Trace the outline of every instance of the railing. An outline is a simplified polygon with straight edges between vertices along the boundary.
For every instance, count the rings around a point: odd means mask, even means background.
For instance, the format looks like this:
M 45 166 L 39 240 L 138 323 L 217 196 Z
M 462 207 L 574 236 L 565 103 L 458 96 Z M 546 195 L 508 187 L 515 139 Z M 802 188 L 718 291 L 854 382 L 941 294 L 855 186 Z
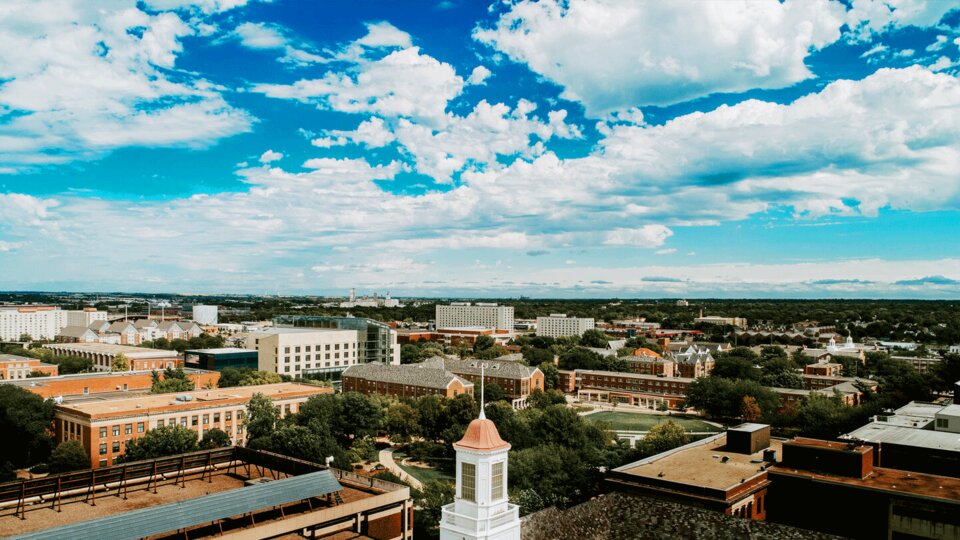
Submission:
M 509 504 L 506 511 L 497 514 L 488 520 L 480 520 L 466 515 L 458 514 L 453 511 L 454 505 L 453 503 L 442 508 L 441 524 L 445 524 L 467 530 L 479 532 L 484 532 L 492 530 L 515 521 L 519 522 L 519 508 L 517 505 Z

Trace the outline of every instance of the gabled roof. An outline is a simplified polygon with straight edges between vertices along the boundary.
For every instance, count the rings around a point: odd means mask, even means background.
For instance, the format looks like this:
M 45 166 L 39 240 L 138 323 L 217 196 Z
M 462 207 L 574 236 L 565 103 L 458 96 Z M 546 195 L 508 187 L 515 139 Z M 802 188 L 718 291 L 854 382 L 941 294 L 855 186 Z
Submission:
M 135 325 L 130 322 L 118 321 L 111 324 L 107 330 L 109 332 L 116 333 L 120 333 L 136 331 Z
M 68 326 L 61 329 L 58 335 L 59 336 L 74 338 L 82 338 L 89 334 L 95 337 L 96 333 L 88 327 L 80 326 Z
M 463 375 L 474 375 L 479 376 L 481 372 L 481 364 L 485 365 L 484 372 L 487 377 L 521 379 L 530 378 L 539 369 L 514 361 L 495 359 L 491 360 L 465 359 L 446 357 L 440 357 L 445 369 L 453 373 Z M 433 358 L 431 361 L 437 362 Z
M 110 327 L 110 323 L 104 320 L 98 320 L 90 323 L 88 328 L 96 332 L 103 331 Z
M 135 326 L 139 329 L 150 327 L 159 327 L 157 321 L 150 319 L 140 319 L 134 322 Z
M 377 363 L 370 363 L 350 366 L 342 373 L 342 377 L 354 377 L 367 380 L 406 385 L 440 389 L 446 390 L 452 382 L 458 381 L 465 387 L 472 387 L 473 383 L 465 380 L 445 370 L 422 364 L 392 365 Z

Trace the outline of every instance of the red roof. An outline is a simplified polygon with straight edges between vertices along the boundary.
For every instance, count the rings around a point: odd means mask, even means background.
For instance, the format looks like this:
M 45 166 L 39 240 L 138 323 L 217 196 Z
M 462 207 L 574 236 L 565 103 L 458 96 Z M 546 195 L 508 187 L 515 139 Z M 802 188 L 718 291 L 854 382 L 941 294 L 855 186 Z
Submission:
M 456 448 L 486 451 L 504 449 L 509 449 L 511 445 L 501 438 L 495 425 L 491 420 L 483 418 L 473 420 L 469 425 L 462 439 L 453 445 Z

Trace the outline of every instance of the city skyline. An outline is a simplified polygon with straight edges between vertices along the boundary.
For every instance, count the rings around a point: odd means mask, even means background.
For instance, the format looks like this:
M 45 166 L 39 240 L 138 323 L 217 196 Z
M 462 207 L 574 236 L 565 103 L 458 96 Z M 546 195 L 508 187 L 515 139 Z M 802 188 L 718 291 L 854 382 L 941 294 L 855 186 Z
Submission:
M 285 0 L 114 0 L 94 6 L 80 0 L 14 1 L 0 12 L 0 289 L 340 295 L 350 288 L 390 291 L 397 297 L 581 297 L 960 298 L 960 80 L 960 9 L 939 1 L 671 2 L 600 1 L 479 3 L 465 1 L 326 3 Z

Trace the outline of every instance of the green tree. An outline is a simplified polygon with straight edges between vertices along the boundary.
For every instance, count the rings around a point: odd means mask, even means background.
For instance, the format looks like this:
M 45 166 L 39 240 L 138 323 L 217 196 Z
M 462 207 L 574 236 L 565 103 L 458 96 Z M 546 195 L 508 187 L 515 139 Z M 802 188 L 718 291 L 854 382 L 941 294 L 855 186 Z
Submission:
M 559 359 L 559 368 L 567 370 L 582 369 L 589 369 L 593 370 L 602 368 L 603 358 L 598 354 L 583 347 L 574 347 L 562 353 Z
M 9 463 L 16 468 L 32 465 L 47 458 L 53 448 L 53 440 L 50 431 L 54 415 L 54 405 L 52 400 L 46 400 L 35 394 L 17 386 L 2 384 L 0 388 L 0 431 L 10 443 L 0 445 L 0 463 Z
M 659 423 L 652 427 L 644 437 L 641 443 L 645 452 L 651 455 L 662 453 L 687 444 L 689 440 L 685 430 L 681 425 L 670 420 Z
M 182 368 L 178 368 L 174 369 L 168 368 L 164 370 L 162 378 L 158 371 L 152 371 L 152 375 L 151 393 L 163 393 L 184 392 L 194 390 L 194 385 Z
M 251 371 L 245 375 L 238 385 L 241 386 L 255 386 L 267 384 L 274 384 L 283 382 L 282 378 L 278 373 L 263 371 Z
M 748 348 L 743 347 L 733 348 L 730 352 L 721 353 L 715 362 L 711 376 L 729 379 L 740 379 L 759 380 L 763 374 L 757 365 L 759 361 L 758 355 Z
M 51 454 L 48 462 L 49 464 L 50 472 L 55 474 L 90 468 L 91 465 L 89 456 L 80 442 L 76 440 L 69 440 L 63 442 L 56 447 Z
M 488 403 L 505 400 L 506 399 L 506 395 L 502 387 L 495 382 L 488 382 L 484 384 L 483 394 L 484 400 Z
M 560 377 L 558 369 L 551 359 L 550 361 L 537 364 L 530 364 L 535 365 L 540 369 L 544 376 L 544 389 L 552 389 L 557 388 L 560 384 Z
M 495 346 L 496 343 L 494 338 L 488 335 L 478 335 L 474 343 L 473 350 L 476 353 L 489 349 Z
M 390 405 L 386 411 L 384 425 L 385 429 L 392 437 L 397 442 L 406 442 L 419 433 L 419 411 L 412 406 L 406 403 L 397 402 Z
M 249 374 L 255 370 L 247 368 L 224 368 L 220 373 L 218 385 L 221 388 L 234 387 L 241 386 L 241 381 Z
M 438 536 L 438 528 L 442 513 L 442 507 L 453 502 L 455 495 L 455 485 L 445 480 L 433 480 L 426 482 L 423 486 L 423 490 L 414 492 L 414 503 L 418 511 L 414 512 L 415 532 L 416 537 L 432 538 Z
M 376 460 L 378 454 L 375 440 L 371 437 L 366 436 L 362 437 L 358 437 L 351 443 L 348 455 L 351 462 L 354 463 L 365 461 L 371 461 Z
M 36 378 L 49 377 L 50 375 L 49 373 L 37 370 L 34 370 L 27 374 L 27 378 Z
M 122 372 L 130 370 L 130 362 L 128 357 L 122 353 L 118 353 L 113 359 L 111 363 L 111 371 Z
M 159 427 L 148 431 L 142 436 L 127 442 L 125 452 L 121 459 L 125 462 L 130 462 L 156 458 L 196 451 L 198 447 L 198 437 L 196 432 L 180 425 Z
M 540 349 L 529 346 L 525 346 L 521 351 L 523 358 L 527 365 L 536 366 L 546 363 L 553 364 L 554 355 L 551 351 L 544 349 Z
M 344 441 L 351 440 L 359 436 L 367 436 L 376 437 L 383 421 L 383 409 L 369 396 L 355 392 L 346 392 L 339 396 L 339 408 L 336 416 L 333 420 L 333 432 L 334 436 Z
M 230 446 L 232 445 L 231 436 L 224 431 L 218 428 L 213 428 L 205 432 L 199 444 L 199 448 L 204 449 L 212 449 Z
M 599 329 L 589 329 L 584 332 L 580 339 L 581 345 L 585 347 L 600 348 L 606 348 L 610 338 Z
M 412 343 L 408 343 L 401 346 L 401 350 L 400 354 L 401 364 L 409 364 L 416 363 L 422 360 L 419 355 L 420 353 L 420 347 Z
M 284 425 L 268 436 L 251 441 L 250 447 L 268 450 L 292 457 L 302 459 L 323 465 L 327 457 L 334 457 L 335 465 L 346 469 L 350 469 L 350 461 L 346 454 L 328 433 L 316 432 L 306 427 L 297 425 Z
M 932 374 L 934 378 L 933 385 L 939 390 L 943 390 L 948 391 L 953 389 L 955 383 L 960 382 L 960 354 L 953 353 L 949 353 L 944 355 L 941 361 L 933 367 Z
M 248 442 L 259 438 L 268 437 L 275 431 L 280 420 L 281 414 L 279 408 L 274 404 L 272 400 L 261 393 L 254 393 L 247 406 L 247 414 L 244 423 L 247 433 Z
M 58 372 L 62 375 L 80 373 L 85 373 L 93 371 L 93 366 L 91 360 L 67 356 L 59 356 L 51 359 L 51 362 L 58 365 Z

